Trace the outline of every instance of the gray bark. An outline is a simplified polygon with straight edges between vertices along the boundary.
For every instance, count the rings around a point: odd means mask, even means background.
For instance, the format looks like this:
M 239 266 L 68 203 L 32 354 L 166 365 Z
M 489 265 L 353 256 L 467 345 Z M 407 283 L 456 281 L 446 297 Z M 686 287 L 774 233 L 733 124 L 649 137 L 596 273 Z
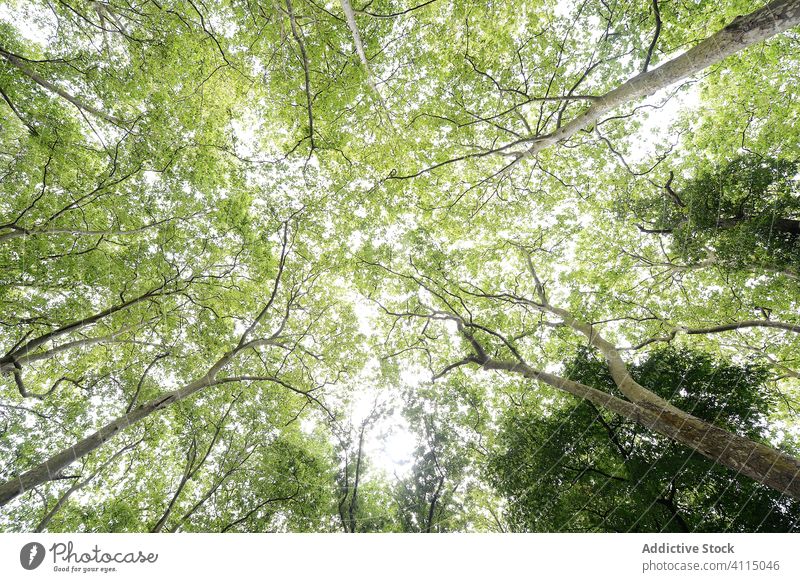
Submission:
M 525 377 L 539 381 L 586 400 L 657 432 L 691 448 L 711 460 L 734 470 L 738 474 L 747 476 L 787 496 L 800 500 L 800 460 L 767 446 L 736 435 L 675 408 L 668 409 L 650 401 L 641 401 L 635 404 L 577 382 L 534 369 L 522 363 L 501 361 L 489 358 L 482 362 L 475 360 L 484 368 L 490 370 L 503 370 L 520 374 Z
M 345 14 L 347 23 L 352 35 L 357 53 L 367 75 L 367 81 L 372 89 L 377 92 L 377 88 L 373 79 L 369 63 L 366 55 L 361 37 L 355 18 L 355 14 L 349 0 L 339 0 Z
M 57 94 L 68 101 L 80 110 L 84 111 L 102 119 L 112 124 L 120 126 L 124 124 L 122 120 L 114 116 L 108 114 L 102 111 L 74 96 L 48 81 L 27 67 L 22 60 L 12 54 L 0 49 L 0 53 L 5 59 L 37 84 L 46 89 Z
M 641 73 L 594 101 L 591 107 L 569 122 L 549 134 L 528 140 L 533 143 L 518 159 L 532 157 L 542 150 L 569 138 L 584 128 L 590 127 L 612 110 L 635 99 L 647 96 L 695 74 L 737 52 L 800 24 L 800 0 L 777 0 L 745 16 L 739 16 L 724 28 L 681 55 L 654 69 Z
M 19 495 L 41 484 L 54 479 L 60 471 L 79 459 L 84 457 L 100 447 L 123 430 L 174 403 L 185 399 L 203 389 L 220 382 L 216 380 L 216 375 L 232 358 L 235 352 L 229 352 L 214 364 L 204 376 L 182 387 L 153 399 L 128 413 L 121 415 L 104 426 L 91 435 L 54 455 L 30 470 L 15 477 L 0 486 L 0 506 L 4 505 Z

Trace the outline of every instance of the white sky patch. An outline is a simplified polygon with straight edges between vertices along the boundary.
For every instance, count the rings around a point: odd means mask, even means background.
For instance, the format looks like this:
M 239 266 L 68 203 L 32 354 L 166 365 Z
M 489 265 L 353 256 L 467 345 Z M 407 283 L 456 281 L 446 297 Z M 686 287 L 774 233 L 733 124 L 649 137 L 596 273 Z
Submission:
M 358 322 L 359 332 L 366 337 L 370 337 L 375 335 L 376 326 L 375 322 L 381 315 L 379 309 L 376 305 L 357 293 L 350 293 L 348 299 L 353 306 L 353 310 Z
M 359 377 L 348 388 L 349 404 L 346 416 L 356 438 L 362 423 L 376 410 L 380 411 L 376 419 L 368 427 L 364 434 L 363 453 L 368 462 L 369 468 L 365 475 L 365 479 L 382 474 L 388 478 L 407 476 L 416 460 L 414 455 L 418 442 L 418 436 L 413 431 L 403 413 L 403 392 L 407 389 L 415 390 L 421 385 L 430 380 L 430 372 L 422 367 L 410 367 L 402 370 L 399 385 L 389 386 L 378 381 L 380 364 L 379 359 L 373 358 L 367 361 Z M 313 431 L 313 425 L 301 427 L 307 432 Z
M 316 429 L 318 425 L 317 420 L 313 417 L 307 416 L 300 419 L 300 428 L 303 433 L 307 435 L 311 435 Z
M 362 247 L 364 240 L 364 234 L 360 231 L 357 230 L 352 232 L 348 238 L 348 244 L 349 248 L 353 251 L 357 251 Z
M 648 109 L 638 115 L 642 126 L 631 137 L 631 153 L 627 157 L 629 162 L 639 162 L 654 158 L 659 148 L 663 149 L 664 139 L 675 133 L 670 129 L 677 120 L 686 112 L 698 109 L 700 105 L 700 83 L 694 83 L 688 87 L 681 90 L 671 97 L 670 96 L 677 88 L 669 87 L 656 93 L 648 102 L 657 105 L 664 102 L 664 105 L 656 109 Z
M 410 386 L 417 387 L 424 382 L 430 380 L 430 371 L 421 368 L 407 367 L 401 373 L 401 379 L 406 386 Z
M 367 452 L 376 468 L 390 476 L 404 477 L 409 473 L 414 461 L 414 452 L 417 442 L 417 438 L 400 412 L 396 411 L 390 416 L 384 420 L 374 433 L 380 437 L 367 440 Z
M 260 124 L 248 118 L 247 122 L 236 119 L 231 120 L 232 127 L 237 139 L 237 154 L 243 157 L 251 157 L 254 155 L 256 142 L 255 135 L 256 131 L 260 128 Z
M 154 171 L 147 170 L 142 173 L 143 177 L 145 181 L 149 186 L 153 186 L 157 184 L 161 181 L 161 177 L 159 173 Z
M 555 3 L 554 12 L 557 17 L 561 19 L 566 19 L 571 13 L 575 6 L 574 2 L 566 0 L 557 0 Z
M 398 391 L 369 385 L 362 384 L 353 388 L 353 398 L 350 409 L 349 418 L 356 431 L 377 406 L 386 409 L 368 428 L 365 432 L 363 453 L 369 464 L 369 468 L 365 477 L 369 479 L 369 474 L 383 474 L 389 477 L 396 475 L 402 477 L 408 474 L 414 461 L 414 453 L 417 439 L 402 414 L 402 405 Z
M 19 34 L 29 41 L 44 46 L 48 44 L 48 38 L 54 38 L 57 25 L 55 17 L 50 11 L 27 2 L 20 2 L 18 6 L 13 6 L 3 1 L 0 5 L 0 20 L 14 26 Z

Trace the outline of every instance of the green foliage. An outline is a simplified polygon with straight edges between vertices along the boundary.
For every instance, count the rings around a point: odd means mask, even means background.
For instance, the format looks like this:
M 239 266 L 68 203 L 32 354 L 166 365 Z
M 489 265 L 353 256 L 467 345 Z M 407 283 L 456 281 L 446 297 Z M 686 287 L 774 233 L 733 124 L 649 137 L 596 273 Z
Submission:
M 794 273 L 800 263 L 800 200 L 798 182 L 798 164 L 787 160 L 770 158 L 750 154 L 738 157 L 725 165 L 701 173 L 682 186 L 668 186 L 660 215 L 651 218 L 654 231 L 671 233 L 674 250 L 687 261 L 700 262 L 711 254 L 723 265 L 732 269 L 751 269 L 766 268 Z M 659 207 L 651 203 L 642 203 L 642 211 L 651 213 Z
M 11 482 L 105 426 L 165 397 L 172 399 L 2 506 L 0 529 L 63 531 L 501 531 L 517 529 L 680 529 L 680 523 L 703 530 L 789 530 L 796 505 L 610 413 L 557 395 L 512 371 L 481 370 L 472 339 L 491 357 L 561 374 L 565 355 L 586 345 L 587 337 L 556 314 L 543 312 L 541 294 L 620 348 L 665 341 L 693 350 L 658 351 L 631 367 L 636 379 L 677 406 L 747 438 L 790 448 L 798 406 L 797 333 L 800 201 L 797 183 L 800 101 L 795 32 L 775 36 L 651 97 L 626 101 L 570 138 L 527 158 L 520 153 L 582 115 L 646 66 L 651 70 L 762 4 L 751 0 L 660 2 L 658 35 L 654 4 L 535 0 L 352 3 L 367 65 L 338 2 L 283 0 L 269 3 L 169 0 L 147 3 L 33 0 L 7 3 L 0 14 L 0 481 Z M 388 475 L 366 451 L 388 434 L 386 410 L 363 426 L 350 408 L 374 384 L 399 401 L 413 441 L 405 476 Z M 606 369 L 586 353 L 566 364 L 567 373 L 607 393 L 622 396 Z M 786 324 L 690 335 L 687 330 L 755 319 Z M 753 365 L 729 363 L 747 354 Z M 673 195 L 653 194 L 668 183 Z

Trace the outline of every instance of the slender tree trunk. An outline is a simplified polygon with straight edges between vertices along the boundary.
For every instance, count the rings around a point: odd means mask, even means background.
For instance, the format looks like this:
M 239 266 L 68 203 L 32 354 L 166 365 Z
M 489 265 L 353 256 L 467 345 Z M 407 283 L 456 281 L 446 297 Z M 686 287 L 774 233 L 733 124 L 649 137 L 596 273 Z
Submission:
M 790 497 L 800 499 L 800 461 L 782 452 L 719 428 L 690 414 L 672 407 L 668 408 L 647 400 L 641 400 L 635 404 L 582 384 L 532 368 L 520 362 L 507 362 L 489 358 L 475 362 L 490 370 L 503 370 L 520 374 L 527 378 L 534 379 L 584 399 L 633 421 L 689 447 L 711 460 L 749 477 Z
M 33 358 L 24 359 L 32 352 L 43 345 L 64 335 L 86 327 L 114 314 L 144 301 L 173 293 L 165 289 L 166 283 L 158 287 L 151 289 L 136 297 L 112 306 L 85 318 L 77 320 L 56 329 L 50 331 L 28 341 L 24 345 L 15 346 L 4 355 L 0 357 L 0 373 L 14 372 L 15 364 L 21 364 Z M 78 341 L 92 341 L 90 339 Z M 61 348 L 53 348 L 57 350 Z
M 196 457 L 196 443 L 194 443 L 187 457 L 187 465 L 177 488 L 175 492 L 172 496 L 165 510 L 159 519 L 149 532 L 153 533 L 160 533 L 169 518 L 176 503 L 186 485 L 193 475 L 193 468 Z
M 355 18 L 355 14 L 349 0 L 339 0 L 345 14 L 347 23 L 352 35 L 356 50 L 363 67 L 366 73 L 368 83 L 373 90 L 377 93 L 378 92 L 372 76 L 370 65 L 365 52 L 363 43 Z
M 217 379 L 217 375 L 234 359 L 239 352 L 264 345 L 280 345 L 280 334 L 288 320 L 293 300 L 288 301 L 282 320 L 277 330 L 269 338 L 249 339 L 257 326 L 262 323 L 277 296 L 289 246 L 289 220 L 283 223 L 282 232 L 283 242 L 278 270 L 270 297 L 265 306 L 250 326 L 244 331 L 235 347 L 221 356 L 202 376 L 184 386 L 163 394 L 116 418 L 91 435 L 63 450 L 26 472 L 19 475 L 0 485 L 0 506 L 4 505 L 22 493 L 57 477 L 60 471 L 72 463 L 96 450 L 124 429 L 173 404 L 186 399 L 208 387 L 223 383 L 240 381 L 265 379 L 276 381 L 273 377 L 238 376 L 233 378 Z M 100 313 L 50 333 L 49 338 L 53 337 L 52 333 L 65 333 L 65 329 L 74 329 L 74 325 L 82 324 L 105 313 Z M 285 383 L 278 381 L 282 386 L 298 391 Z M 120 306 L 108 309 L 119 310 Z M 26 350 L 31 346 L 26 343 Z M 305 393 L 308 398 L 314 398 Z
M 477 364 L 488 370 L 503 370 L 534 379 L 579 397 L 642 425 L 689 447 L 708 458 L 762 483 L 786 495 L 800 499 L 800 460 L 772 448 L 719 428 L 674 406 L 634 380 L 615 346 L 603 337 L 593 325 L 579 320 L 568 311 L 550 304 L 529 255 L 526 254 L 527 265 L 533 279 L 539 302 L 507 294 L 503 297 L 560 317 L 567 326 L 586 336 L 590 345 L 602 353 L 608 365 L 608 370 L 618 389 L 629 400 L 624 400 L 602 391 L 528 366 L 515 351 L 516 360 L 510 361 L 494 359 L 467 328 L 463 320 L 456 318 L 458 328 L 475 353 L 445 369 L 469 363 Z M 487 294 L 479 294 L 487 298 L 499 297 Z
M 650 95 L 694 74 L 751 45 L 760 42 L 800 24 L 800 0 L 777 0 L 745 16 L 739 16 L 727 26 L 681 55 L 654 69 L 641 73 L 594 101 L 591 107 L 569 122 L 547 135 L 530 138 L 532 144 L 519 159 L 534 156 L 540 151 L 571 137 L 579 131 L 596 123 L 606 113 L 635 99 Z
M 242 467 L 249 459 L 255 449 L 253 446 L 253 450 L 245 456 L 243 460 L 237 465 L 225 471 L 222 475 L 201 497 L 168 531 L 174 533 L 180 530 L 185 522 L 212 497 L 228 478 Z
M 354 479 L 354 484 L 350 504 L 348 510 L 350 529 L 350 533 L 356 533 L 356 514 L 358 497 L 357 498 L 361 467 L 364 435 L 366 422 L 361 426 Z
M 119 126 L 123 125 L 123 121 L 98 109 L 65 91 L 28 68 L 20 58 L 0 48 L 0 54 L 9 62 L 29 78 L 42 87 L 57 94 L 68 101 L 80 110 L 87 112 L 112 124 Z
M 220 533 L 225 533 L 240 524 L 246 521 L 260 510 L 260 509 L 269 504 L 281 501 L 291 501 L 299 494 L 300 490 L 299 483 L 295 492 L 291 495 L 266 499 L 247 512 L 244 516 L 228 524 L 220 530 Z
M 424 533 L 431 533 L 433 527 L 436 507 L 444 482 L 444 476 L 440 476 L 437 485 L 437 487 L 430 503 L 426 524 L 424 529 Z
M 92 481 L 98 474 L 104 470 L 120 456 L 139 445 L 143 439 L 125 446 L 116 452 L 104 463 L 86 478 L 72 485 L 58 500 L 51 510 L 47 512 L 35 529 L 33 531 L 37 533 L 43 532 L 48 526 L 54 516 L 55 516 L 74 493 L 82 489 Z
M 16 230 L 12 230 L 6 233 L 0 234 L 0 243 L 16 238 L 25 237 L 29 233 L 24 229 L 18 229 Z
M 759 327 L 766 328 L 780 329 L 797 333 L 800 333 L 800 324 L 793 324 L 772 320 L 747 320 L 703 328 L 680 328 L 680 330 L 688 335 L 696 335 L 716 333 L 747 328 Z
M 4 505 L 22 493 L 55 478 L 60 471 L 72 463 L 96 450 L 123 430 L 174 403 L 185 399 L 206 387 L 216 384 L 215 376 L 230 360 L 232 353 L 228 353 L 215 364 L 204 376 L 180 388 L 155 398 L 133 410 L 116 418 L 88 437 L 61 451 L 30 470 L 0 485 L 0 506 Z
M 195 476 L 205 464 L 216 445 L 223 427 L 233 407 L 238 399 L 238 395 L 230 404 L 217 425 L 210 442 L 203 457 L 197 460 L 197 444 L 194 438 L 187 454 L 187 463 L 185 471 L 177 488 L 161 517 L 153 527 L 150 533 L 157 533 L 162 531 L 185 487 Z
M 310 66 L 303 39 L 295 18 L 293 7 L 291 0 L 286 0 L 287 12 L 289 17 L 292 34 L 299 47 L 301 59 L 303 67 L 309 129 L 309 138 L 311 146 L 311 150 L 315 150 L 314 119 L 312 105 L 313 100 L 310 83 Z
M 349 465 L 347 457 L 348 452 L 346 449 L 345 453 L 344 480 L 344 484 L 342 488 L 342 495 L 339 500 L 338 506 L 338 510 L 342 526 L 345 533 L 349 533 L 348 522 L 345 513 L 345 507 L 349 491 L 349 474 L 348 476 Z

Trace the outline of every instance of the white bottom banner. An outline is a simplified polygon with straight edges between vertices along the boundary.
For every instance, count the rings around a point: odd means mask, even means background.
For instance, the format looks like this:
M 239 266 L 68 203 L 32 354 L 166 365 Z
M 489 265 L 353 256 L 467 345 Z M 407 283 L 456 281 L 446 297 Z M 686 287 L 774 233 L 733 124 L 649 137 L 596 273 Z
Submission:
M 3 582 L 45 580 L 184 580 L 191 576 L 204 580 L 300 580 L 357 582 L 390 579 L 481 581 L 488 580 L 648 580 L 800 580 L 800 538 L 790 534 L 447 534 L 235 534 L 225 535 L 203 534 L 0 534 L 0 578 Z

